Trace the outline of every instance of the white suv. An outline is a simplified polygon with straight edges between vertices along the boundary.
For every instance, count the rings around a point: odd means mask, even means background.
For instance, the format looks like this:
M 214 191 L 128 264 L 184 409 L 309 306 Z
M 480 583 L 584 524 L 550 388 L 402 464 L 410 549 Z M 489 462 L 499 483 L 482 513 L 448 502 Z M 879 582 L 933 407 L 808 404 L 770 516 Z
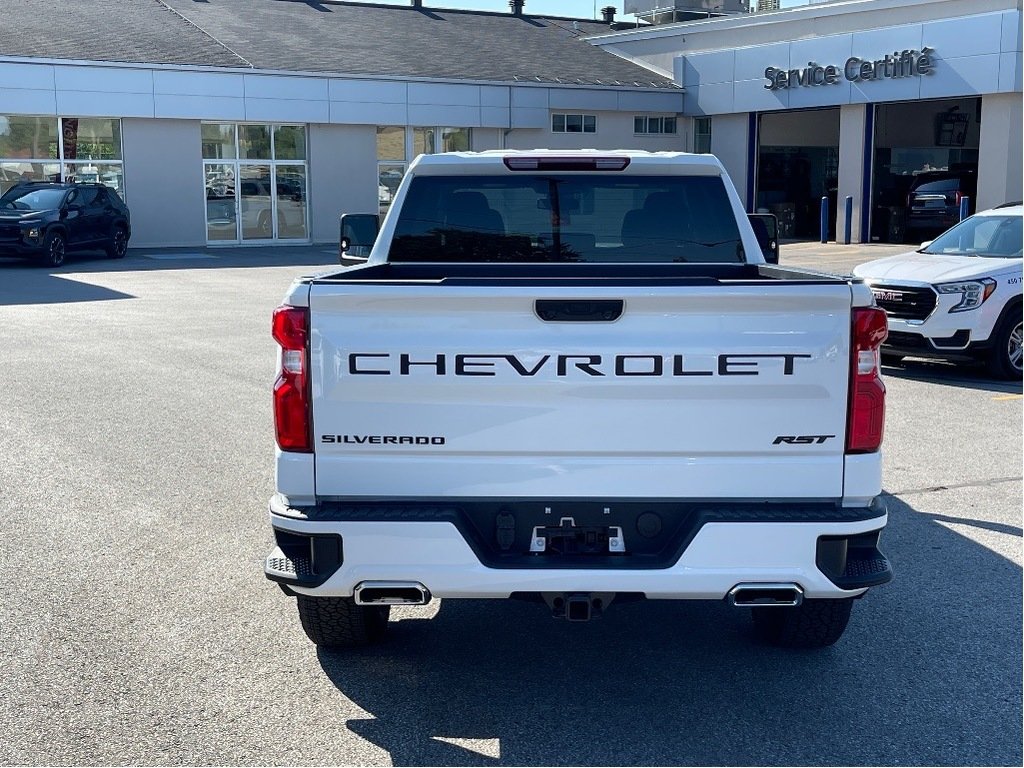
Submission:
M 862 264 L 853 271 L 870 285 L 878 304 L 889 317 L 889 336 L 883 347 L 883 360 L 892 364 L 907 356 L 986 361 L 992 374 L 1000 378 L 1021 379 L 1022 373 L 1022 228 L 1024 224 L 1024 206 L 1013 204 L 981 212 L 960 223 L 916 251 Z

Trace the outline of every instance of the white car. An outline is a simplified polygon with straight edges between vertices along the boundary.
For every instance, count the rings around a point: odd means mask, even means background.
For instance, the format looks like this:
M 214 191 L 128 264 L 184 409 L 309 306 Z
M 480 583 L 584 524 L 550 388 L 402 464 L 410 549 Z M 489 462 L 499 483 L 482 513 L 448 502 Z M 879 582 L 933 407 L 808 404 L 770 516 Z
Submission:
M 961 222 L 916 251 L 862 264 L 853 271 L 870 285 L 877 303 L 888 315 L 889 335 L 882 349 L 884 362 L 895 363 L 906 356 L 985 361 L 995 377 L 1020 380 L 1022 373 L 1022 227 L 1024 223 L 1024 205 L 1012 204 L 981 212 Z

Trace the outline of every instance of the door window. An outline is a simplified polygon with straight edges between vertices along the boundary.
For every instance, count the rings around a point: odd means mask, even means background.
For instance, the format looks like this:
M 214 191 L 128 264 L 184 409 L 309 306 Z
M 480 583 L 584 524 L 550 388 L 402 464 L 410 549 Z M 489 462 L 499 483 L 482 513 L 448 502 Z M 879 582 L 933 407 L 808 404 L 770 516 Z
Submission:
M 274 210 L 269 165 L 258 165 L 242 164 L 240 168 L 240 186 L 239 203 L 242 240 L 272 239 L 274 235 Z
M 275 175 L 276 202 L 277 212 L 276 223 L 278 228 L 277 237 L 281 239 L 304 239 L 308 236 L 306 225 L 307 216 L 306 175 L 304 166 L 277 164 Z
M 74 204 L 83 208 L 93 206 L 97 198 L 97 191 L 95 188 L 85 187 L 81 187 L 77 190 L 77 194 L 74 199 Z
M 238 240 L 235 181 L 236 164 L 208 163 L 204 166 L 206 183 L 206 200 L 207 240 L 213 242 L 234 241 Z

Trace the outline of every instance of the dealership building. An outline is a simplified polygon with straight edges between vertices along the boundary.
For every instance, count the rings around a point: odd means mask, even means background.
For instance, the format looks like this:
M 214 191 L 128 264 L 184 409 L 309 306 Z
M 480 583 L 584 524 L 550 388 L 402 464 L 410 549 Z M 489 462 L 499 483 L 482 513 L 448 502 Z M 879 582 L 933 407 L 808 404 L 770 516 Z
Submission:
M 852 235 L 857 241 L 896 239 L 910 184 L 921 171 L 942 170 L 975 175 L 979 209 L 1021 197 L 1021 9 L 1018 0 L 842 0 L 762 13 L 730 13 L 727 0 L 676 3 L 680 11 L 647 13 L 643 2 L 625 4 L 641 21 L 606 18 L 600 21 L 534 16 L 514 0 L 508 12 L 452 11 L 411 0 L 404 5 L 298 0 L 5 0 L 0 28 L 0 192 L 25 179 L 99 180 L 119 190 L 132 209 L 134 247 L 337 242 L 339 213 L 385 210 L 409 162 L 419 153 L 504 148 L 620 148 L 712 152 L 723 161 L 749 209 L 776 212 L 788 237 L 817 237 L 817 205 L 827 197 L 834 231 L 845 227 L 844 198 L 853 198 Z
M 1017 0 L 846 0 L 763 13 L 730 16 L 603 35 L 590 42 L 657 72 L 671 73 L 684 92 L 683 113 L 700 150 L 708 149 L 722 160 L 750 210 L 775 211 L 792 237 L 818 237 L 820 200 L 830 199 L 832 231 L 845 232 L 845 198 L 852 198 L 851 237 L 858 242 L 900 240 L 909 187 L 916 175 L 929 170 L 948 170 L 975 177 L 978 210 L 1021 199 L 1022 139 L 1021 1 Z

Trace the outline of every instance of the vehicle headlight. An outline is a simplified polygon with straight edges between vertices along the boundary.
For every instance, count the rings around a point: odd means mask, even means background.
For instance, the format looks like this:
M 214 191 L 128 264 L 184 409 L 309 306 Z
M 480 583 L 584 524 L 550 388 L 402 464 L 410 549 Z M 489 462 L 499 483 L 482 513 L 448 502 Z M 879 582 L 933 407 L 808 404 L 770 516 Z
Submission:
M 30 227 L 26 232 L 26 237 L 30 239 L 37 240 L 40 238 L 41 232 L 39 227 Z
M 935 285 L 936 290 L 941 294 L 960 294 L 960 301 L 949 312 L 959 312 L 973 310 L 980 306 L 986 301 L 996 288 L 996 281 L 991 278 L 980 278 L 982 279 Z

